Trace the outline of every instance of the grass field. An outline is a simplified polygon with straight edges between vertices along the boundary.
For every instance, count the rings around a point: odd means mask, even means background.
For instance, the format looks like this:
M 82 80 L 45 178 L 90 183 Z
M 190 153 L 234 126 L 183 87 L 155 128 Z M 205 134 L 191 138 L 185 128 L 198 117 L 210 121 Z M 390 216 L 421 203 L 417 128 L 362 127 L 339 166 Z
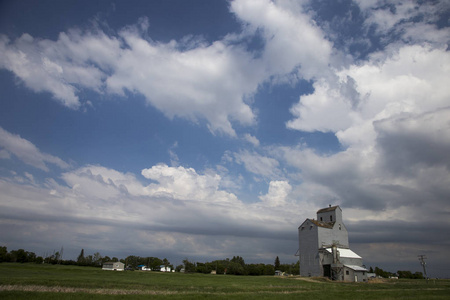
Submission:
M 104 271 L 98 268 L 71 266 L 0 263 L 0 299 L 143 299 L 154 298 L 187 299 L 296 299 L 300 298 L 311 299 L 426 299 L 450 299 L 450 280 L 413 280 L 389 280 L 373 283 L 353 283 L 333 282 L 322 279 L 291 277 L 214 275 L 148 272 L 143 271 L 123 272 Z

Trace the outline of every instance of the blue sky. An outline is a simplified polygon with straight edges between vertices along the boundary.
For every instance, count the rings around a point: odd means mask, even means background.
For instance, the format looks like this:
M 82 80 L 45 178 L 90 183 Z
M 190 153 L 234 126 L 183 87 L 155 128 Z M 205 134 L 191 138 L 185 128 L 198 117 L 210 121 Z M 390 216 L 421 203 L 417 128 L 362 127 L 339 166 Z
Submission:
M 130 255 L 166 257 L 175 264 L 186 258 L 203 261 L 240 255 L 250 262 L 273 262 L 277 255 L 286 264 L 296 260 L 298 226 L 328 204 L 341 205 L 352 249 L 362 256 L 367 266 L 381 266 L 392 271 L 405 269 L 421 271 L 416 255 L 427 254 L 430 276 L 449 276 L 448 270 L 449 230 L 450 163 L 449 54 L 449 5 L 445 1 L 423 2 L 407 1 L 172 1 L 1 1 L 0 10 L 0 220 L 3 228 L 0 241 L 10 249 L 24 248 L 42 255 L 64 246 L 66 258 L 74 258 L 83 247 L 87 253 L 99 251 L 103 255 L 124 257 Z

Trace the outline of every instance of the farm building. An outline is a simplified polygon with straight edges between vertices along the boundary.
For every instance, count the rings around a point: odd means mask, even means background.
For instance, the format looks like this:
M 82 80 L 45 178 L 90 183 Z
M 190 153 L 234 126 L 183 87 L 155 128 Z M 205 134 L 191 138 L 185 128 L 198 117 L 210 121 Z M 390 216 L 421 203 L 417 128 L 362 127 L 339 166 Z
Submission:
M 105 262 L 107 263 L 103 263 L 102 269 L 105 270 L 120 271 L 124 271 L 124 264 L 120 262 Z
M 313 219 L 307 219 L 298 227 L 299 244 L 299 248 L 298 252 L 300 264 L 300 276 L 321 276 L 328 277 L 334 280 L 353 281 L 367 281 L 367 269 L 363 267 L 362 258 L 350 249 L 348 239 L 348 233 L 342 219 L 342 211 L 340 206 L 331 206 L 321 209 L 317 213 L 317 220 Z
M 161 265 L 160 267 L 160 271 L 163 272 L 171 272 L 171 268 L 169 266 Z

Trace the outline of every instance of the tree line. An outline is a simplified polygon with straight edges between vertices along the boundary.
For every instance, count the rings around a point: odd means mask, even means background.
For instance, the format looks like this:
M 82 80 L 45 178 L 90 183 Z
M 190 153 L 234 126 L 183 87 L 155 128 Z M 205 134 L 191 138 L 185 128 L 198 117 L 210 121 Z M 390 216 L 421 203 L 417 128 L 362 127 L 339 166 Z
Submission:
M 163 265 L 179 272 L 182 271 L 188 273 L 210 273 L 214 271 L 218 274 L 247 275 L 274 275 L 276 270 L 290 274 L 299 274 L 299 269 L 298 262 L 295 264 L 281 264 L 279 258 L 276 257 L 274 264 L 265 264 L 261 263 L 255 264 L 246 264 L 243 257 L 235 256 L 231 259 L 228 258 L 209 262 L 192 262 L 187 258 L 183 260 L 183 264 L 174 267 L 167 258 L 161 259 L 157 257 L 144 257 L 132 255 L 128 256 L 124 259 L 120 259 L 116 257 L 102 256 L 98 251 L 91 255 L 86 255 L 83 248 L 76 260 L 63 260 L 63 254 L 64 250 L 62 246 L 60 250 L 41 256 L 37 256 L 34 252 L 26 251 L 23 249 L 8 251 L 6 246 L 0 246 L 0 262 L 36 263 L 39 264 L 44 263 L 53 264 L 72 265 L 100 267 L 106 262 L 123 262 L 128 269 L 135 270 L 140 266 L 144 266 L 153 270 L 158 270 Z
M 283 273 L 297 275 L 299 274 L 299 263 L 281 264 L 278 255 L 273 264 L 265 264 L 261 263 L 253 264 L 247 264 L 243 257 L 235 256 L 231 259 L 228 258 L 209 262 L 193 262 L 186 258 L 183 263 L 174 267 L 167 258 L 162 259 L 155 257 L 143 257 L 132 255 L 128 256 L 124 259 L 120 259 L 116 257 L 102 256 L 98 251 L 91 255 L 85 255 L 83 248 L 76 260 L 64 260 L 63 255 L 64 251 L 63 247 L 58 251 L 54 251 L 43 256 L 38 256 L 33 252 L 22 249 L 8 251 L 6 246 L 0 246 L 0 262 L 34 263 L 41 264 L 41 263 L 85 266 L 100 267 L 106 262 L 123 262 L 128 269 L 136 270 L 139 266 L 145 266 L 153 270 L 158 270 L 163 265 L 179 272 L 182 271 L 188 273 L 203 273 L 208 274 L 212 272 L 219 274 L 244 275 L 274 275 L 276 270 Z M 374 269 L 370 267 L 369 273 L 374 273 L 378 276 L 385 278 L 396 276 L 399 278 L 416 279 L 425 279 L 422 272 L 401 271 L 401 269 L 395 273 L 389 272 L 377 267 Z
M 214 260 L 216 261 L 201 263 L 203 262 L 192 262 L 187 259 L 183 260 L 183 264 L 176 267 L 177 272 L 184 269 L 184 272 L 193 273 L 201 273 L 208 274 L 215 271 L 218 274 L 245 275 L 257 276 L 258 275 L 274 275 L 276 270 L 284 273 L 298 275 L 299 273 L 299 267 L 298 262 L 294 264 L 281 264 L 279 258 L 276 257 L 274 264 L 265 264 L 261 263 L 253 264 L 246 264 L 244 258 L 239 256 L 233 256 L 233 259 Z
M 410 271 L 403 271 L 399 270 L 395 273 L 389 272 L 377 267 L 376 266 L 374 270 L 371 266 L 368 272 L 373 273 L 377 274 L 375 275 L 377 276 L 385 278 L 395 277 L 409 279 L 424 279 L 423 273 L 421 272 L 417 272 L 413 273 Z

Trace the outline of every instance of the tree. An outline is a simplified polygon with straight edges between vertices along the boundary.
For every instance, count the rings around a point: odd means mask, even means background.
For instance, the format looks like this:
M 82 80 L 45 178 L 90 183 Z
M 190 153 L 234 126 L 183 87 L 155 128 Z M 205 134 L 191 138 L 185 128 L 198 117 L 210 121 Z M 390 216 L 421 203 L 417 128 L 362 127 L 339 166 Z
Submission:
M 389 278 L 389 277 L 394 275 L 393 273 L 386 271 L 383 270 L 383 269 L 376 267 L 375 268 L 375 274 L 378 276 L 380 276 L 384 278 Z
M 177 265 L 175 269 L 177 271 L 175 272 L 180 272 L 182 268 L 183 270 L 184 266 L 182 265 Z
M 280 261 L 278 256 L 277 256 L 274 263 L 275 270 L 280 270 Z
M 156 257 L 148 257 L 144 259 L 143 258 L 142 264 L 145 264 L 153 270 L 155 271 L 155 270 L 159 271 L 160 270 L 160 266 L 164 264 L 162 260 Z M 167 265 L 171 264 L 167 261 L 168 264 Z
M 6 246 L 1 246 L 0 249 L 0 262 L 5 262 L 9 261 L 8 253 L 7 248 Z
M 82 249 L 77 259 L 77 263 L 80 265 L 84 265 L 85 264 L 84 249 Z
M 19 250 L 15 250 L 11 251 L 12 261 L 15 262 L 23 263 L 27 262 L 27 254 L 24 249 L 17 249 Z
M 89 256 L 85 257 L 85 265 L 90 266 L 94 265 L 93 264 L 93 256 L 91 255 L 87 255 Z
M 163 265 L 167 268 L 170 264 L 170 263 L 167 258 L 164 258 L 162 261 Z
M 424 279 L 423 273 L 421 272 L 415 272 L 414 274 L 410 271 L 404 271 L 399 270 L 397 273 L 399 278 L 414 279 Z
M 227 270 L 227 274 L 238 275 L 245 275 L 246 273 L 246 271 L 243 265 L 242 266 L 239 262 L 231 260 L 228 265 Z
M 36 258 L 34 262 L 37 264 L 42 264 L 44 261 L 43 257 L 39 256 L 37 257 Z
M 275 274 L 275 270 L 273 265 L 269 264 L 268 264 L 266 265 L 265 266 L 264 271 L 264 275 L 273 275 Z
M 94 253 L 93 260 L 93 264 L 96 266 L 101 266 L 102 264 L 102 257 L 99 252 L 95 252 L 97 253 Z
M 136 267 L 141 264 L 140 262 L 141 258 L 138 256 L 131 255 L 126 258 L 126 266 L 134 269 L 138 268 Z
M 233 262 L 237 263 L 243 267 L 245 266 L 245 262 L 243 258 L 244 257 L 237 256 L 233 256 L 233 259 L 232 257 L 231 262 Z
M 61 257 L 61 256 L 60 252 L 56 251 L 53 256 L 53 259 L 52 264 L 56 264 L 60 261 Z
M 196 268 L 194 263 L 190 262 L 187 258 L 183 260 L 183 262 L 185 270 L 186 273 L 190 273 L 195 272 Z

